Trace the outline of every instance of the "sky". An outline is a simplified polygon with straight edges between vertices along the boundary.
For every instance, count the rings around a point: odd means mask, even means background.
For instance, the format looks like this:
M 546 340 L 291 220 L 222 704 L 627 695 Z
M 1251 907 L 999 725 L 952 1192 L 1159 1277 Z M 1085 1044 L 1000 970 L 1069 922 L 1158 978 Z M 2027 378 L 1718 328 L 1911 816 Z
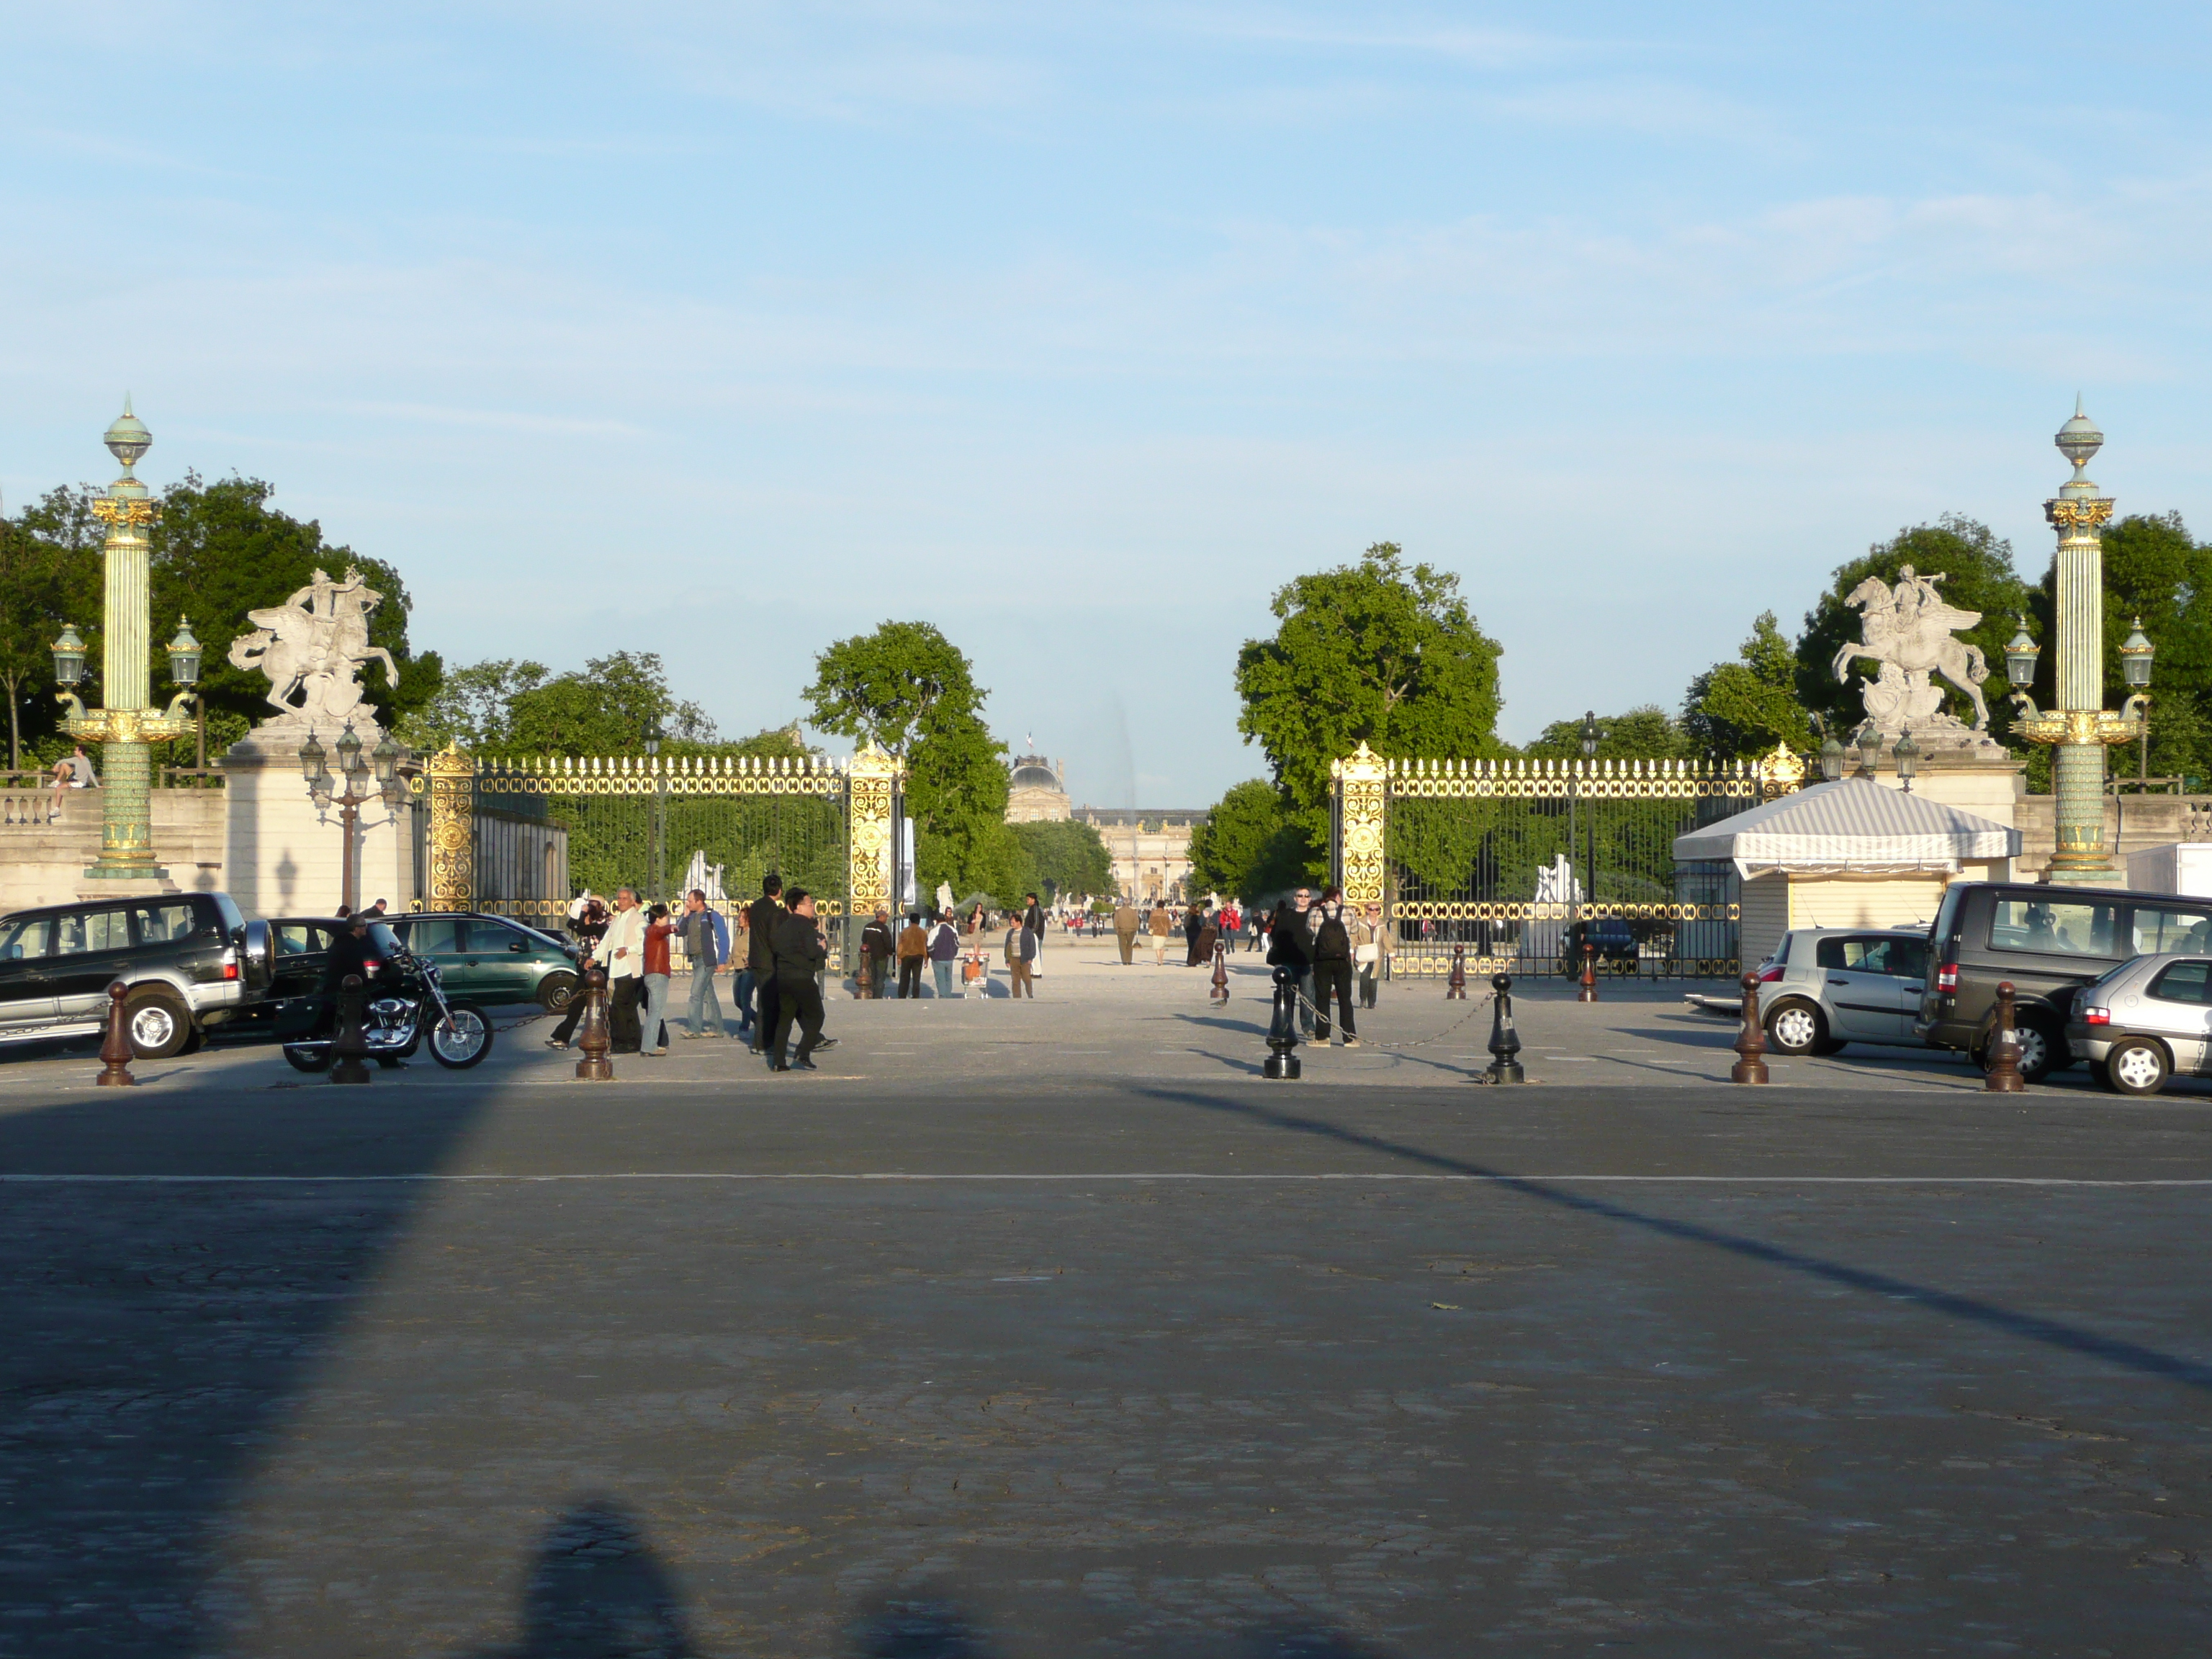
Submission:
M 264 477 L 281 507 L 402 570 L 416 642 L 456 661 L 526 655 L 562 670 L 620 648 L 659 650 L 675 688 L 738 735 L 796 719 L 817 650 L 890 618 L 933 621 L 974 659 L 996 734 L 1062 758 L 1079 802 L 1200 808 L 1266 764 L 1237 735 L 1233 661 L 1283 583 L 1386 539 L 1460 577 L 1480 624 L 1504 646 L 1502 735 L 1517 741 L 1583 709 L 1668 704 L 1771 608 L 1793 628 L 1835 566 L 1904 526 L 1959 511 L 1995 526 L 2031 574 L 2050 557 L 2039 505 L 2066 474 L 2049 440 L 2081 391 L 2108 441 L 2092 473 L 2126 512 L 2176 510 L 2210 533 L 2211 14 L 2201 7 L 1238 4 L 491 4 L 58 6 L 0 1 L 0 493 L 8 503 L 114 472 L 97 439 L 128 390 L 155 439 L 141 475 Z

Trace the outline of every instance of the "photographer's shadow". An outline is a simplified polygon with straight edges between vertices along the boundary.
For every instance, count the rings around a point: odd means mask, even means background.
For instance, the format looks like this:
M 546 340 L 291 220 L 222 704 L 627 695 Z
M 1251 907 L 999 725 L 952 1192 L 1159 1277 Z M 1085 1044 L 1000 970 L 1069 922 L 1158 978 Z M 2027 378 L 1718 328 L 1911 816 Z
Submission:
M 568 1510 L 550 1526 L 538 1549 L 525 1593 L 522 1634 L 516 1645 L 484 1655 L 482 1659 L 698 1659 L 679 1594 L 633 1518 L 618 1504 L 595 1499 Z

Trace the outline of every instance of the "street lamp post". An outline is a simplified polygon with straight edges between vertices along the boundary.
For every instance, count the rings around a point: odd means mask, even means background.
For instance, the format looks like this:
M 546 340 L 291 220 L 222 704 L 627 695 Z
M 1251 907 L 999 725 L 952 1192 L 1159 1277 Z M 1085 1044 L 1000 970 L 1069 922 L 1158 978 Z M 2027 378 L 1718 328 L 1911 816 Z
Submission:
M 649 894 L 651 902 L 665 902 L 663 890 L 665 861 L 665 781 L 656 761 L 662 740 L 662 729 L 657 718 L 647 726 L 642 745 L 654 770 L 654 814 L 652 842 L 653 872 Z
M 96 881 L 166 881 L 167 872 L 156 864 L 150 833 L 151 744 L 187 735 L 194 722 L 182 709 L 193 698 L 200 663 L 200 646 L 185 623 L 169 646 L 173 679 L 179 687 L 164 714 L 150 708 L 149 549 L 147 532 L 159 518 L 159 506 L 131 469 L 151 445 L 151 432 L 135 416 L 127 397 L 124 411 L 102 440 L 123 466 L 122 476 L 90 505 L 94 517 L 107 526 L 104 542 L 101 707 L 88 713 L 76 690 L 84 678 L 85 646 L 74 627 L 66 624 L 52 647 L 60 702 L 69 709 L 61 728 L 73 738 L 100 743 L 102 749 L 102 839 L 98 860 L 83 873 Z
M 2075 468 L 2073 475 L 2044 508 L 2057 533 L 2055 709 L 2039 714 L 2025 690 L 2013 693 L 2024 712 L 2012 728 L 2021 738 L 2054 748 L 2053 790 L 2056 799 L 2056 850 L 2047 878 L 2053 883 L 2105 884 L 2117 874 L 2104 836 L 2105 747 L 2140 738 L 2144 730 L 2142 711 L 2153 651 L 2138 627 L 2124 650 L 2124 672 L 2132 692 L 2117 714 L 2103 708 L 2103 600 L 2100 525 L 2111 518 L 2114 505 L 2086 475 L 2086 465 L 2102 446 L 2103 435 L 2086 416 L 2077 398 L 2077 409 L 2053 440 Z M 2007 652 L 2008 665 L 2027 667 L 2028 678 L 2014 677 L 2016 686 L 2031 684 L 2036 651 L 2023 626 Z
M 339 808 L 343 841 L 341 904 L 349 915 L 358 909 L 358 829 L 360 807 L 380 796 L 388 810 L 396 810 L 406 787 L 396 773 L 400 750 L 388 736 L 382 738 L 364 763 L 361 739 L 349 721 L 335 745 L 343 791 L 334 790 L 325 750 L 312 732 L 298 752 L 303 776 L 316 806 L 325 811 L 334 804 Z

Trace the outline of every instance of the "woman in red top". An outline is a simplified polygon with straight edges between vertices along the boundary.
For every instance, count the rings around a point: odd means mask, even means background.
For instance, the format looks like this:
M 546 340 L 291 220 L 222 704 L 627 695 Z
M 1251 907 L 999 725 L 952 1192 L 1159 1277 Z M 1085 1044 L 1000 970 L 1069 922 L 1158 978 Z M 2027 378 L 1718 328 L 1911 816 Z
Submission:
M 670 1005 L 671 967 L 671 937 L 675 930 L 665 905 L 655 902 L 648 912 L 648 924 L 645 931 L 641 1006 L 641 1051 L 647 1055 L 664 1056 L 667 1054 L 666 1017 Z

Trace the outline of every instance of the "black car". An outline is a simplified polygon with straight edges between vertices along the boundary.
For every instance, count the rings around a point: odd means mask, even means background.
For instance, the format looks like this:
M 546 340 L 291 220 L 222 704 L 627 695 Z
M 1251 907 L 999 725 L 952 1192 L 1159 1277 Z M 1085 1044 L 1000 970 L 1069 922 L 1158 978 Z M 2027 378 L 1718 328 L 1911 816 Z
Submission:
M 2125 890 L 2029 884 L 1956 883 L 1947 890 L 1931 932 L 1932 969 L 1912 1031 L 1931 1046 L 1965 1051 L 1984 1064 L 1995 1023 L 1996 986 L 2008 980 L 2014 986 L 2021 1075 L 2033 1082 L 2075 1062 L 2064 1035 L 2075 989 L 2096 981 L 2118 964 L 2139 955 L 2176 952 L 2212 954 L 2212 901 Z
M 95 901 L 16 912 L 0 919 L 0 1043 L 79 1036 L 99 1033 L 109 1006 L 109 986 L 119 980 L 126 988 L 126 1030 L 137 1058 L 162 1059 L 198 1046 L 206 1030 L 237 1018 L 259 1002 L 274 965 L 267 924 L 246 921 L 227 893 L 196 892 Z
M 1560 962 L 1562 975 L 1579 975 L 1583 969 L 1585 941 L 1590 946 L 1596 969 L 1633 972 L 1639 957 L 1639 945 L 1627 921 L 1615 917 L 1602 917 L 1575 921 L 1565 929 L 1562 940 Z

